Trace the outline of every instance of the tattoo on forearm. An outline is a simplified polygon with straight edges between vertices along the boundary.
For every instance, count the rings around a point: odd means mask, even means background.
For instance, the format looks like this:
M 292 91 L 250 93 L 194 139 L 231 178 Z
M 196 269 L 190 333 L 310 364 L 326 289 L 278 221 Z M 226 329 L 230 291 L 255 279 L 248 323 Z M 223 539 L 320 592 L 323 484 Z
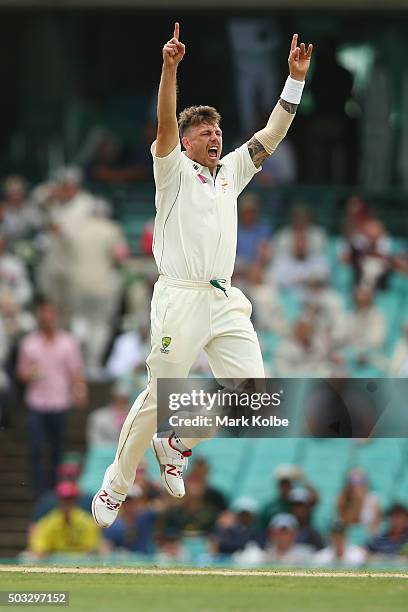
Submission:
M 247 144 L 250 155 L 253 162 L 256 167 L 260 167 L 264 160 L 269 157 L 269 153 L 265 149 L 261 143 L 254 137 L 247 143 Z
M 291 114 L 295 114 L 297 110 L 298 106 L 298 104 L 290 103 L 280 98 L 279 101 L 280 104 L 283 108 L 285 110 L 289 113 Z

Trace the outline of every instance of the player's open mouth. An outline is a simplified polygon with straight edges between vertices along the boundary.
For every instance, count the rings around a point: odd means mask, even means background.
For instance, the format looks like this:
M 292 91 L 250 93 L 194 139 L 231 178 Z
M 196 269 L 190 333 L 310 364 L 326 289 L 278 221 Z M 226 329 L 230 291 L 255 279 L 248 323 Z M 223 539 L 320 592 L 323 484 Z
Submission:
M 218 148 L 216 147 L 210 147 L 208 150 L 208 156 L 213 159 L 216 159 L 218 154 Z

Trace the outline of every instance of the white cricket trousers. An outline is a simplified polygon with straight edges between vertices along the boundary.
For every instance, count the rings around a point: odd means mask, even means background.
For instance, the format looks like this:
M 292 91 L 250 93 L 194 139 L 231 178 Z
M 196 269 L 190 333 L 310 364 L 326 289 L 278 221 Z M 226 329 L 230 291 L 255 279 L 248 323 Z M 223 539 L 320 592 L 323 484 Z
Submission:
M 147 388 L 137 397 L 123 425 L 114 462 L 109 468 L 108 475 L 111 488 L 118 493 L 127 494 L 128 488 L 133 484 L 137 466 L 144 455 L 157 428 L 157 378 L 186 378 L 200 351 L 205 350 L 213 374 L 216 379 L 235 378 L 264 378 L 264 368 L 258 339 L 250 318 L 252 307 L 250 302 L 238 288 L 232 287 L 229 282 L 225 284 L 227 296 L 208 282 L 183 281 L 160 276 L 155 285 L 151 305 L 151 351 L 146 361 L 149 376 Z M 203 439 L 190 439 L 182 438 L 186 448 L 192 448 Z M 171 338 L 170 344 L 164 349 L 162 338 Z

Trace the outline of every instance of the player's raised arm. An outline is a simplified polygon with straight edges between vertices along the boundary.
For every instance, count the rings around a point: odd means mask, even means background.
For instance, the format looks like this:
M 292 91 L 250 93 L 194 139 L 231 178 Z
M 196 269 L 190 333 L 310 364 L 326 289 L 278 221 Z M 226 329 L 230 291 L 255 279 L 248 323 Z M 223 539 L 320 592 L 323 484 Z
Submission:
M 298 39 L 298 35 L 294 34 L 292 39 L 288 61 L 290 75 L 286 82 L 279 101 L 272 112 L 267 124 L 263 129 L 256 133 L 252 139 L 248 142 L 248 149 L 255 166 L 260 167 L 264 160 L 275 151 L 278 145 L 284 138 L 292 122 L 298 106 L 300 102 L 306 75 L 309 68 L 313 47 L 310 43 L 307 49 L 304 43 L 297 45 Z
M 157 114 L 158 118 L 158 127 L 155 153 L 157 157 L 166 157 L 176 146 L 179 139 L 177 119 L 176 98 L 176 82 L 177 68 L 185 53 L 185 45 L 179 41 L 179 24 L 175 23 L 173 38 L 166 43 L 163 48 L 163 64 L 158 96 Z

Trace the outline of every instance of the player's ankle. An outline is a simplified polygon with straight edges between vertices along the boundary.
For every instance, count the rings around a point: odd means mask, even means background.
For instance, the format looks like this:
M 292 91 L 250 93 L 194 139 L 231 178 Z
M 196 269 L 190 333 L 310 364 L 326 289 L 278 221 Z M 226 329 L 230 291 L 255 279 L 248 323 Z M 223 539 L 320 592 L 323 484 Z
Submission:
M 191 453 L 191 449 L 190 449 L 184 445 L 180 438 L 174 433 L 176 432 L 172 432 L 168 439 L 168 442 L 171 448 L 180 452 L 183 454 L 187 452 Z

